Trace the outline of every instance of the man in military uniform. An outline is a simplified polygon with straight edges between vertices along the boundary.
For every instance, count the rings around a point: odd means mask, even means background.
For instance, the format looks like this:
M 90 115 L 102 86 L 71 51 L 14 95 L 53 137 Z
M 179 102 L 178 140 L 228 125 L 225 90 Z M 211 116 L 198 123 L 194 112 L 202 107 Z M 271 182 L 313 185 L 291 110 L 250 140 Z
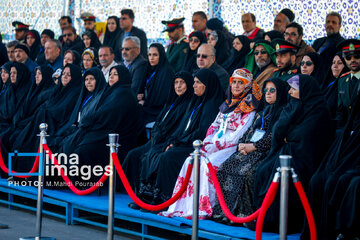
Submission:
M 338 82 L 338 105 L 336 118 L 338 127 L 343 127 L 346 123 L 350 114 L 352 107 L 355 103 L 360 91 L 360 53 L 360 40 L 354 39 L 345 40 L 338 44 L 337 50 L 341 51 L 347 65 L 351 72 L 344 73 L 340 78 Z
M 166 54 L 169 62 L 173 68 L 174 71 L 177 72 L 181 70 L 187 50 L 189 45 L 185 35 L 184 34 L 184 28 L 183 24 L 184 18 L 176 18 L 169 21 L 161 21 L 163 22 L 161 23 L 166 25 L 166 29 L 162 32 L 168 32 L 168 35 L 171 41 L 170 45 L 168 46 Z
M 17 40 L 22 43 L 25 43 L 26 35 L 26 34 L 29 29 L 29 25 L 23 23 L 18 21 L 14 21 L 13 23 L 12 21 L 12 26 L 15 27 L 15 36 L 16 40 Z
M 80 18 L 84 21 L 84 26 L 85 30 L 90 30 L 96 32 L 95 26 L 96 18 L 94 15 L 88 12 L 84 12 L 86 13 L 81 14 Z
M 297 74 L 297 71 L 298 67 L 295 62 L 296 60 L 296 54 L 299 48 L 299 47 L 293 44 L 281 39 L 275 39 L 273 42 L 275 45 L 276 62 L 278 68 L 274 70 L 274 72 L 273 77 L 277 77 L 283 80 L 283 81 L 287 81 L 289 79 L 293 76 Z

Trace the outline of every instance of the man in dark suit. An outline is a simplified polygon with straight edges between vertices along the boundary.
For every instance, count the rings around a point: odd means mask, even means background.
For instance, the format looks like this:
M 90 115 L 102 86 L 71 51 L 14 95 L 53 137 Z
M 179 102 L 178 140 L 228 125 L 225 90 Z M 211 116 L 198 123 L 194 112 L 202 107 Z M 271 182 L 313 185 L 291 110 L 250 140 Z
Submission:
M 345 39 L 340 35 L 339 31 L 341 27 L 342 19 L 339 13 L 335 12 L 330 12 L 326 17 L 325 29 L 326 31 L 327 37 L 325 37 L 319 38 L 315 40 L 312 46 L 315 51 L 319 53 L 321 58 L 324 65 L 324 69 L 329 69 L 332 63 L 333 57 L 335 56 L 336 52 L 336 47 L 338 43 L 343 41 Z

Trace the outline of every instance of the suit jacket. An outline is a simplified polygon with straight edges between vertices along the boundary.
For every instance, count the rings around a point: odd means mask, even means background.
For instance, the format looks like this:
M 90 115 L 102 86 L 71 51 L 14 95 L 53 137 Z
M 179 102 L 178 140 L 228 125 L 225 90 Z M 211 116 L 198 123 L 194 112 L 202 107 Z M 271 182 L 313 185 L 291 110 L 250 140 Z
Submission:
M 146 33 L 142 30 L 134 26 L 133 26 L 129 34 L 129 36 L 135 36 L 139 38 L 140 40 L 140 55 L 147 59 L 147 38 Z M 119 40 L 120 47 L 119 45 L 118 51 L 122 48 L 122 44 L 123 40 L 125 37 L 125 32 L 123 31 L 121 31 L 119 35 L 120 41 Z M 123 60 L 121 54 L 121 52 L 118 52 L 115 50 L 115 54 L 116 56 L 115 60 L 119 62 L 122 62 Z
M 337 51 L 336 47 L 338 43 L 339 43 L 345 39 L 338 33 L 327 37 L 319 38 L 315 40 L 312 46 L 315 51 L 319 53 L 322 60 L 325 68 L 323 69 L 327 69 L 331 66 L 333 58 L 335 55 Z
M 148 62 L 141 56 L 143 55 L 138 55 L 135 59 L 129 66 L 129 70 L 132 78 L 132 82 L 131 87 L 136 95 L 139 94 L 140 89 L 141 87 L 144 83 L 146 79 L 146 75 L 148 66 Z

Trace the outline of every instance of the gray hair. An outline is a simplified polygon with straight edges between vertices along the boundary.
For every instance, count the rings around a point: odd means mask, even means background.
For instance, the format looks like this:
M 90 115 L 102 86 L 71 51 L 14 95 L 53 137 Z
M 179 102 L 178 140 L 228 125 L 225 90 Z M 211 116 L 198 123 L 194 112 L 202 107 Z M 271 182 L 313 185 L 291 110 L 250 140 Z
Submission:
M 212 31 L 208 34 L 209 35 L 207 36 L 212 35 L 217 43 L 218 40 L 218 35 L 216 31 Z
M 11 41 L 6 44 L 6 48 L 10 48 L 15 46 L 20 43 L 18 42 L 20 41 L 14 40 L 12 41 Z
M 128 36 L 124 38 L 123 43 L 126 41 L 131 41 L 136 45 L 134 46 L 140 49 L 141 48 L 140 45 L 140 39 L 138 37 L 134 36 Z
M 204 44 L 201 44 L 199 48 L 203 46 L 209 47 L 211 49 L 212 55 L 212 56 L 216 56 L 216 49 L 211 45 L 207 43 L 202 43 Z
M 50 42 L 54 43 L 55 47 L 56 47 L 61 50 L 60 51 L 62 50 L 62 45 L 60 41 L 56 39 L 50 39 L 46 42 Z

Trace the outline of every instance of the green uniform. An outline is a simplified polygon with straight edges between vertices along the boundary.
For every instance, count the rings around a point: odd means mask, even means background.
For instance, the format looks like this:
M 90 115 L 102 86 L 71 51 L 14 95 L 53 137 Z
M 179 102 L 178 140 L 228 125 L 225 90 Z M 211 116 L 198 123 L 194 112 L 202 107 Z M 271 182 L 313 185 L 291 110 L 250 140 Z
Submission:
M 183 65 L 185 56 L 186 56 L 187 50 L 189 45 L 186 39 L 186 37 L 184 37 L 182 38 L 176 42 L 173 42 L 168 48 L 166 54 L 169 62 L 175 72 L 179 72 L 181 69 Z
M 338 122 L 338 126 L 343 127 L 346 123 L 349 116 L 350 116 L 351 110 L 353 106 L 354 105 L 359 92 L 358 90 L 359 86 L 359 82 L 360 80 L 355 77 L 355 75 L 353 78 L 349 71 L 348 73 L 343 74 L 338 81 L 338 105 L 336 119 Z
M 293 76 L 297 74 L 297 68 L 298 68 L 296 64 L 294 66 L 289 69 L 291 70 L 285 71 L 280 71 L 279 69 L 275 69 L 274 72 L 273 77 L 279 78 L 284 81 L 286 81 L 292 77 Z

